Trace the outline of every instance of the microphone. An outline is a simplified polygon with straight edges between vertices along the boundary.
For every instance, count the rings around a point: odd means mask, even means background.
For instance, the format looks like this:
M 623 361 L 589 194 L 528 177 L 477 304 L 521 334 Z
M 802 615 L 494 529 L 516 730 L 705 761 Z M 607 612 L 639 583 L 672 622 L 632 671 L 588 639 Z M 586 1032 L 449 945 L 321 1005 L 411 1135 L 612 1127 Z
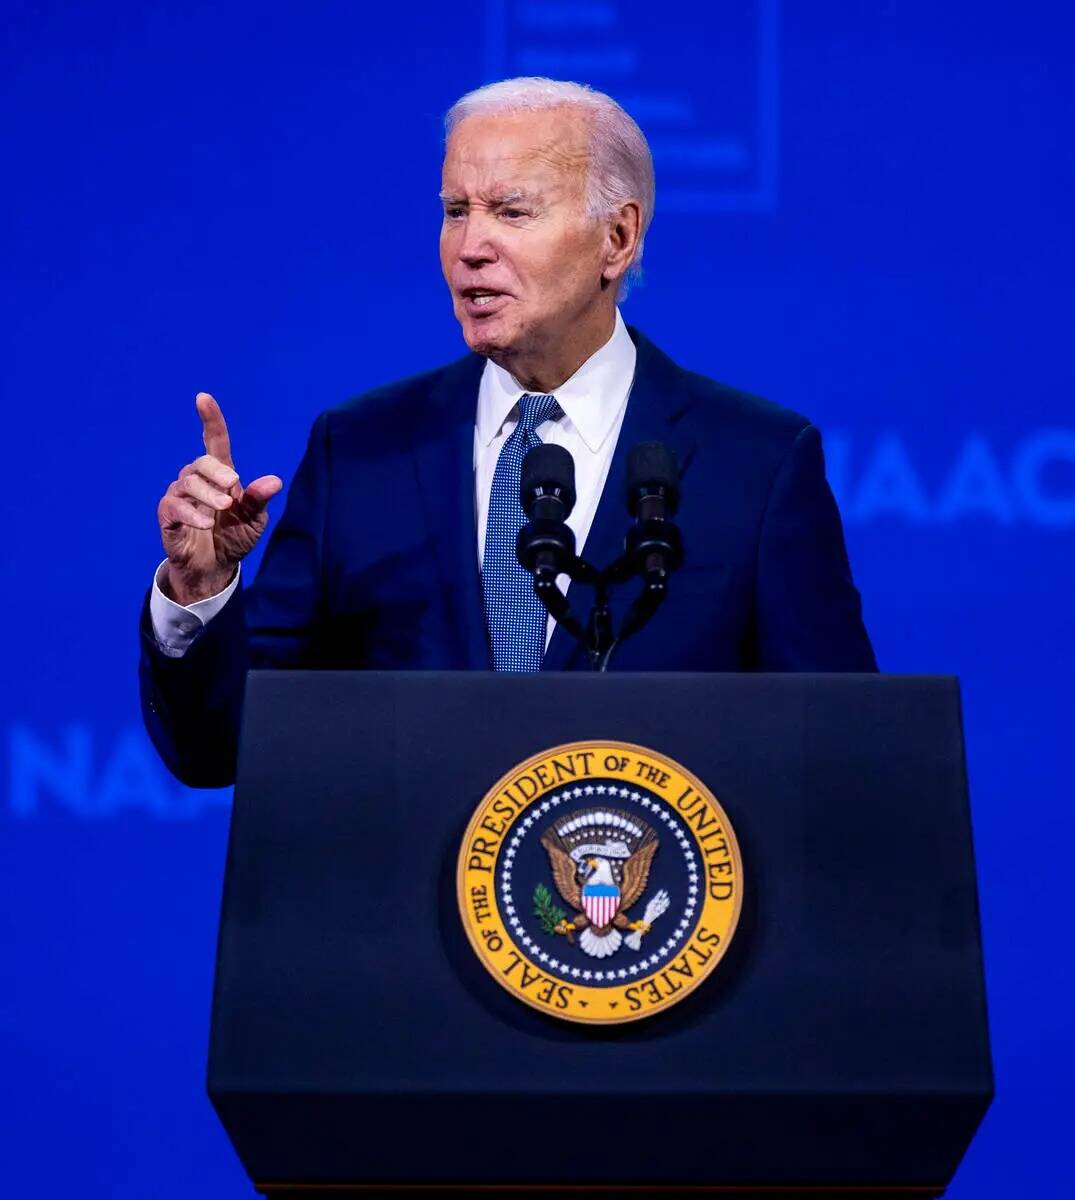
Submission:
M 679 504 L 679 469 L 676 457 L 670 447 L 659 441 L 636 444 L 629 455 L 627 473 L 627 508 L 637 521 L 627 534 L 626 551 L 634 570 L 641 575 L 648 590 L 662 591 L 666 588 L 669 574 L 681 565 L 683 557 L 682 540 L 678 527 L 672 522 Z
M 528 520 L 517 536 L 516 552 L 519 563 L 534 576 L 535 588 L 539 594 L 555 588 L 555 580 L 575 559 L 575 533 L 565 524 L 576 502 L 574 462 L 569 452 L 560 445 L 538 444 L 525 455 L 521 468 L 520 501 Z

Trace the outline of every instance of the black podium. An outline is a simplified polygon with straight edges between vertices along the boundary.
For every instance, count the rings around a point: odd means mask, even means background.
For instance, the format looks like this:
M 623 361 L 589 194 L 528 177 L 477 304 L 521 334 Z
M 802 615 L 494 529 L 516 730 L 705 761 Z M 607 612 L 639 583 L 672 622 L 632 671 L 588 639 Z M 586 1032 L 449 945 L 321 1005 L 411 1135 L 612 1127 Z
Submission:
M 809 675 L 567 674 L 265 672 L 249 679 L 221 920 L 208 1075 L 209 1094 L 247 1172 L 265 1195 L 398 1194 L 437 1188 L 472 1195 L 508 1188 L 617 1195 L 707 1192 L 747 1196 L 938 1196 L 944 1191 L 991 1100 L 992 1082 L 958 687 L 950 678 Z M 634 1024 L 589 1027 L 556 1020 L 519 1002 L 488 975 L 467 940 L 456 899 L 456 864 L 463 832 L 478 802 L 506 770 L 550 746 L 596 738 L 639 744 L 687 765 L 720 801 L 738 836 L 745 886 L 738 928 L 720 967 L 676 1007 Z

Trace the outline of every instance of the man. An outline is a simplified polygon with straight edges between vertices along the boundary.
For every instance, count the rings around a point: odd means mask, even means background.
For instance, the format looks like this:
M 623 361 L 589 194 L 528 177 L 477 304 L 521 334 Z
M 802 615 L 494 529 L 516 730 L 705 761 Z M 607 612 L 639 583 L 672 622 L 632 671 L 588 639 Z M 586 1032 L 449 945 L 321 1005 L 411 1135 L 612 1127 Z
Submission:
M 220 407 L 207 393 L 197 396 L 206 453 L 182 469 L 159 504 L 165 555 L 143 612 L 142 695 L 147 728 L 170 769 L 192 785 L 223 785 L 233 778 L 241 693 L 247 668 L 581 669 L 585 656 L 544 614 L 514 557 L 520 462 L 538 440 L 565 445 L 576 462 L 578 500 L 570 520 L 580 553 L 599 566 L 617 557 L 628 520 L 623 501 L 626 455 L 640 441 L 663 441 L 677 451 L 682 473 L 681 525 L 687 554 L 664 605 L 647 628 L 618 651 L 617 668 L 640 670 L 876 670 L 815 430 L 803 417 L 682 370 L 620 317 L 615 300 L 639 264 L 655 197 L 651 157 L 638 125 L 608 97 L 575 84 L 525 78 L 495 84 L 464 97 L 448 114 L 442 193 L 441 266 L 471 355 L 444 368 L 378 389 L 318 418 L 254 586 L 244 596 L 239 565 L 267 527 L 267 503 L 283 486 L 275 475 L 240 483 Z

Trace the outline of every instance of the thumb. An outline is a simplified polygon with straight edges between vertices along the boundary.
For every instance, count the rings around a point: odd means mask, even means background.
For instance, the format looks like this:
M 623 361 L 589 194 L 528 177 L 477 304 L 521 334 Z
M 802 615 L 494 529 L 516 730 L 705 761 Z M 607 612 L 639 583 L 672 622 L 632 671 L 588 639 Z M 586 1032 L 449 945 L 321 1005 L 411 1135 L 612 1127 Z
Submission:
M 283 482 L 278 476 L 268 475 L 259 478 L 246 485 L 239 500 L 239 504 L 245 516 L 255 516 L 264 510 L 269 501 L 283 489 Z

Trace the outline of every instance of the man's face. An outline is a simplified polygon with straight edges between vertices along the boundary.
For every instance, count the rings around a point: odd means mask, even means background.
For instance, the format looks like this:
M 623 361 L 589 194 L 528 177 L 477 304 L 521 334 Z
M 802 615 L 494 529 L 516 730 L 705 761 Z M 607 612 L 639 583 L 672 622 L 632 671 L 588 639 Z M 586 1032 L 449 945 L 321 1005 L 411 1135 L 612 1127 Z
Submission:
M 589 136 L 585 115 L 577 109 L 564 107 L 540 111 L 470 116 L 457 125 L 449 140 L 443 168 L 442 189 L 444 212 L 440 243 L 441 265 L 468 347 L 510 366 L 512 359 L 547 353 L 550 348 L 569 343 L 580 324 L 610 302 L 600 283 L 609 238 L 604 224 L 586 212 L 585 191 L 589 161 Z

